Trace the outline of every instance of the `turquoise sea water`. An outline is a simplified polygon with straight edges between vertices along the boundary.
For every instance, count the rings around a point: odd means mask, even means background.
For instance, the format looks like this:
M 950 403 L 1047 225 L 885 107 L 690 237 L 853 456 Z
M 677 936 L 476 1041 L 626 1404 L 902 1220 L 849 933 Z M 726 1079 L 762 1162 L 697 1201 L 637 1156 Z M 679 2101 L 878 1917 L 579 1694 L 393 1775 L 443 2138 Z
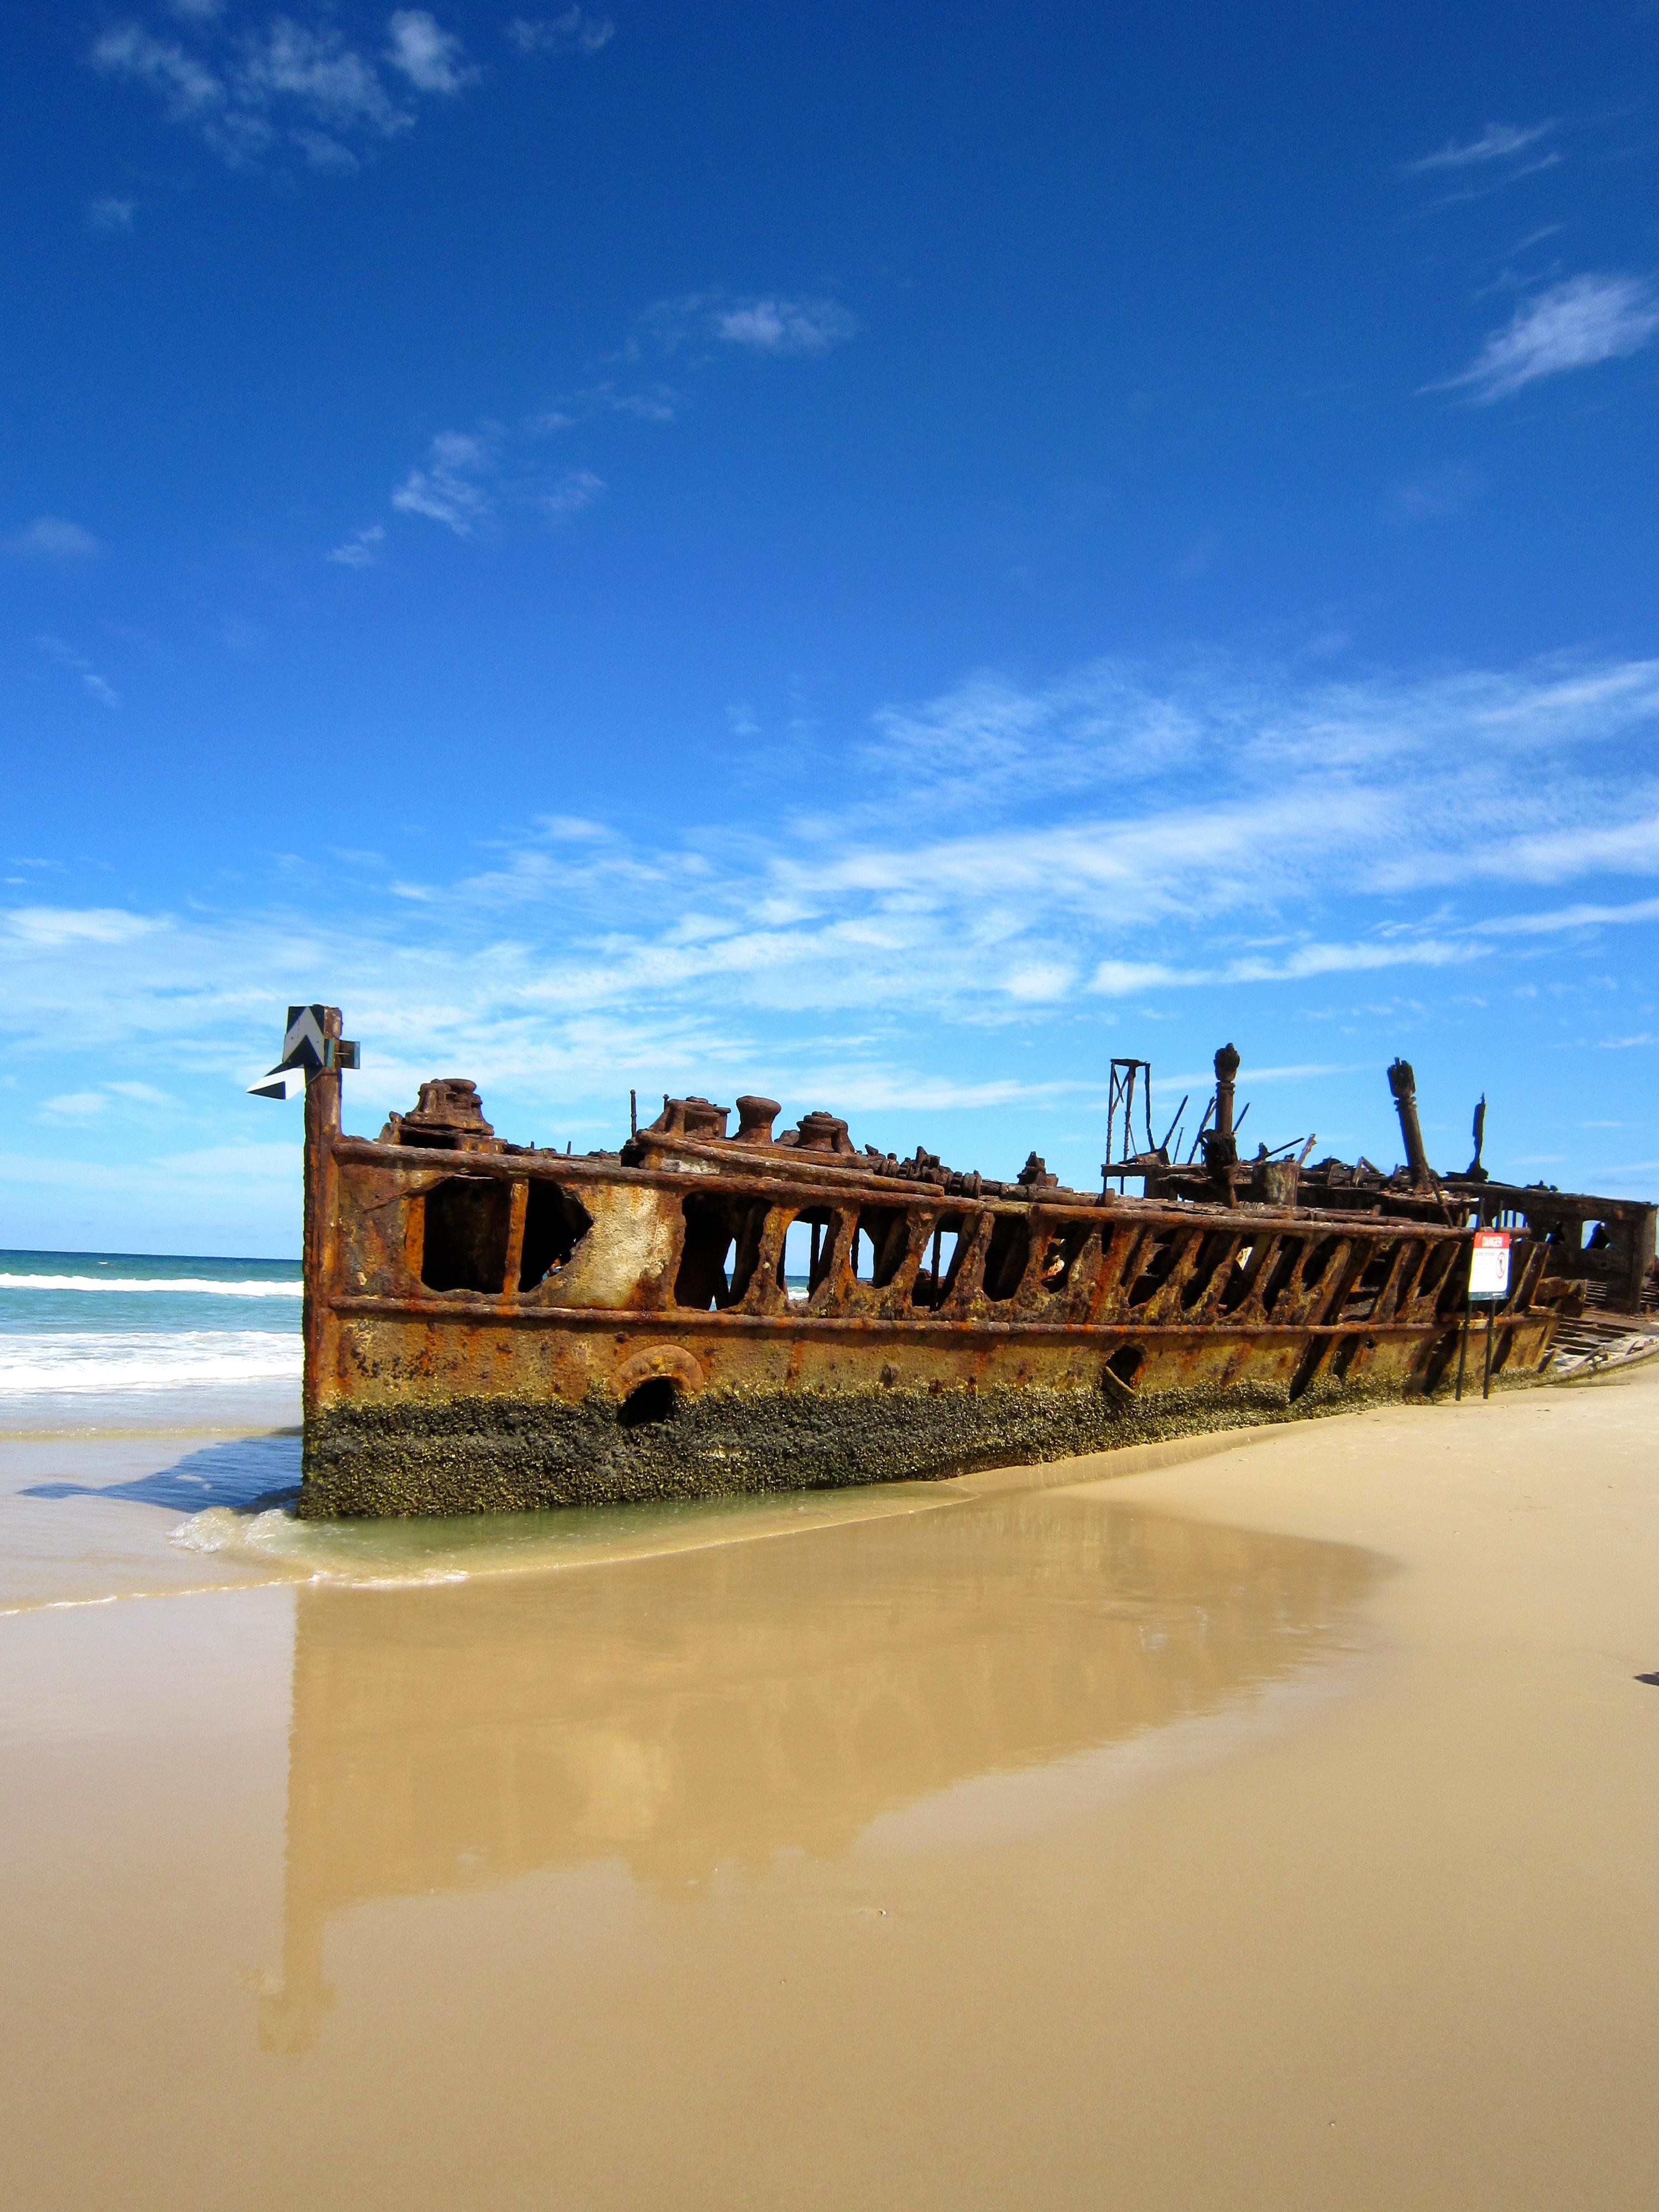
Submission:
M 161 1394 L 191 1395 L 252 1389 L 264 1396 L 288 1386 L 296 1395 L 301 1370 L 301 1273 L 298 1262 L 201 1257 L 0 1250 L 0 1414 L 22 1412 L 25 1401 L 134 1397 L 140 1404 Z

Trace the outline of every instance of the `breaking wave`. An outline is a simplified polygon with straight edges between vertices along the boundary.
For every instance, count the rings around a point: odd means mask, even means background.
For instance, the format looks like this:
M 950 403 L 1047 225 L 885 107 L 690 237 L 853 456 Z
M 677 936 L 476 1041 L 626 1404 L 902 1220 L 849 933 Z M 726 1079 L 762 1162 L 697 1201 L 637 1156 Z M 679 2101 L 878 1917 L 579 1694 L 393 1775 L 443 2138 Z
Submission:
M 174 1389 L 185 1384 L 235 1384 L 299 1382 L 302 1367 L 302 1344 L 300 1336 L 266 1330 L 201 1331 L 147 1334 L 88 1332 L 62 1335 L 0 1334 L 0 1396 L 39 1392 L 107 1392 Z
M 455 1583 L 471 1579 L 464 1566 L 413 1557 L 357 1558 L 349 1533 L 331 1523 L 307 1524 L 280 1505 L 252 1514 L 219 1505 L 196 1513 L 173 1530 L 169 1541 L 181 1550 L 228 1558 L 244 1565 L 266 1565 L 297 1579 L 359 1588 L 402 1588 Z
M 299 1298 L 303 1293 L 300 1280 L 219 1279 L 203 1278 L 138 1278 L 0 1273 L 0 1291 L 20 1290 L 90 1292 L 201 1294 L 234 1298 Z

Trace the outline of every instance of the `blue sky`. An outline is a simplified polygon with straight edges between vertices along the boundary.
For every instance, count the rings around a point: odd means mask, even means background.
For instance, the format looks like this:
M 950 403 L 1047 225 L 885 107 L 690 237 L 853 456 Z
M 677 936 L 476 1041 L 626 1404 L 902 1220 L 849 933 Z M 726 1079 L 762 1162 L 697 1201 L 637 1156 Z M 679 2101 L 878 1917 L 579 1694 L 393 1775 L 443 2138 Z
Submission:
M 1431 1151 L 1460 1166 L 1480 1091 L 1498 1170 L 1632 1194 L 1658 1188 L 1659 653 L 1653 534 L 1659 423 L 1659 15 L 1644 7 L 569 7 L 150 4 L 41 15 L 0 88 L 9 174 L 0 702 L 8 735 L 1 893 L 4 1243 L 277 1254 L 296 1249 L 296 1109 L 246 1098 L 292 1000 L 334 1000 L 364 1048 L 347 1122 L 370 1130 L 429 1073 L 474 1075 L 503 1134 L 585 1147 L 617 1140 L 631 1085 L 834 1108 L 863 1139 L 1009 1173 L 1033 1145 L 1072 1181 L 1097 1182 L 1110 1054 L 1152 1058 L 1170 1113 L 1231 1038 L 1261 1135 L 1397 1158 L 1383 1065 L 1414 1060 Z

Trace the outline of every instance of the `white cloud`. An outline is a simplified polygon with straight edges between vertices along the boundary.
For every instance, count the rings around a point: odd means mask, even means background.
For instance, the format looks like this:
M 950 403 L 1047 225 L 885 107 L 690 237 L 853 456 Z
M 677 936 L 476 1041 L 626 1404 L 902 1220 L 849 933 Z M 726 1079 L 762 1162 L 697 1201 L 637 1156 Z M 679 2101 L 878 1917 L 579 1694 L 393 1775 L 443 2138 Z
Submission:
M 551 521 L 567 521 L 592 504 L 606 489 L 603 480 L 590 470 L 576 470 L 568 472 L 548 491 L 535 496 L 535 503 Z
M 453 98 L 483 74 L 466 56 L 460 40 L 425 9 L 402 9 L 390 15 L 382 62 L 352 44 L 337 24 L 326 20 L 309 23 L 282 11 L 247 27 L 228 22 L 221 8 L 195 0 L 173 0 L 178 31 L 159 33 L 136 20 L 112 24 L 92 44 L 90 61 L 100 72 L 140 85 L 159 99 L 168 119 L 194 126 L 209 146 L 231 166 L 253 165 L 284 148 L 296 150 L 313 168 L 345 172 L 359 166 L 350 141 L 386 141 L 413 126 L 419 97 Z
M 329 562 L 354 568 L 362 568 L 375 564 L 386 535 L 385 525 L 377 523 L 356 529 L 325 556 Z
M 525 425 L 527 435 L 551 434 L 569 429 L 579 423 L 607 416 L 623 416 L 659 423 L 674 422 L 683 404 L 680 394 L 660 382 L 632 390 L 620 387 L 612 380 L 608 380 L 561 396 Z
M 58 949 L 75 945 L 122 944 L 149 934 L 164 926 L 156 919 L 116 908 L 70 908 L 35 906 L 0 910 L 0 925 L 14 941 L 38 949 Z
M 1549 935 L 1612 925 L 1636 924 L 1659 920 L 1659 897 L 1614 904 L 1580 902 L 1570 907 L 1543 912 L 1491 918 L 1472 925 L 1477 933 L 1492 935 Z
M 192 119 L 212 113 L 226 105 L 227 89 L 215 71 L 185 50 L 175 40 L 158 38 L 135 22 L 113 26 L 99 37 L 92 48 L 93 64 L 106 73 L 127 76 L 148 86 L 161 98 L 168 115 L 173 120 Z
M 395 106 L 371 62 L 347 45 L 339 33 L 331 27 L 313 31 L 285 16 L 277 16 L 246 46 L 236 78 L 236 89 L 245 101 L 263 108 L 287 100 L 319 121 L 336 128 L 368 127 L 387 136 L 406 126 L 411 118 Z
M 47 635 L 37 640 L 40 648 L 75 675 L 83 693 L 100 705 L 110 710 L 118 709 L 122 703 L 118 694 L 90 662 L 60 639 Z
M 579 6 L 573 6 L 555 17 L 532 19 L 521 16 L 510 19 L 503 27 L 503 35 L 522 54 L 578 52 L 591 55 L 601 51 L 614 36 L 615 25 L 608 16 L 587 14 Z
M 86 220 L 88 229 L 97 234 L 110 235 L 129 233 L 132 230 L 137 204 L 134 200 L 109 196 L 95 198 L 88 205 Z
M 471 538 L 493 512 L 493 500 L 481 480 L 494 468 L 495 458 L 491 444 L 480 435 L 446 431 L 433 439 L 425 467 L 414 469 L 392 495 L 392 506 L 399 512 L 422 516 L 441 523 L 463 538 Z
M 40 1113 L 53 1119 L 70 1121 L 84 1121 L 103 1111 L 108 1105 L 108 1099 L 100 1091 L 82 1091 L 49 1097 L 41 1102 Z
M 750 299 L 736 298 L 720 290 L 711 290 L 657 301 L 641 316 L 641 329 L 665 352 L 674 354 L 691 341 L 777 356 L 819 354 L 857 333 L 857 319 L 837 303 L 826 298 L 774 295 Z
M 1401 527 L 1452 518 L 1463 512 L 1482 489 L 1480 472 L 1466 465 L 1457 465 L 1424 478 L 1395 486 L 1383 497 L 1383 514 L 1388 522 Z
M 610 377 L 560 396 L 517 422 L 492 422 L 476 432 L 445 431 L 433 440 L 423 461 L 411 469 L 390 497 L 393 511 L 439 522 L 463 538 L 473 538 L 511 508 L 529 508 L 556 522 L 568 521 L 604 495 L 606 482 L 592 467 L 583 465 L 552 476 L 547 466 L 546 441 L 583 425 L 619 416 L 664 425 L 675 421 L 684 403 L 681 393 L 656 380 L 632 386 Z M 641 326 L 665 351 L 673 352 L 695 331 L 711 349 L 719 343 L 778 355 L 817 353 L 852 334 L 857 326 L 852 317 L 830 301 L 774 299 L 743 304 L 711 293 L 657 304 L 641 317 Z M 379 538 L 361 530 L 325 556 L 348 567 L 369 566 Z M 638 360 L 641 344 L 636 337 L 611 360 Z M 707 349 L 687 366 L 705 370 L 719 354 Z
M 41 561 L 59 566 L 76 565 L 99 557 L 104 548 L 92 532 L 77 524 L 52 516 L 43 516 L 3 541 L 3 550 L 16 557 Z
M 1004 979 L 1000 988 L 1012 1000 L 1034 1005 L 1060 1000 L 1069 996 L 1077 977 L 1072 964 L 1062 961 L 1025 961 L 1016 966 Z
M 430 13 L 422 9 L 401 9 L 392 14 L 388 21 L 387 59 L 420 92 L 452 96 L 478 78 L 483 72 L 467 61 L 460 38 L 443 29 Z
M 1554 131 L 1558 125 L 1551 119 L 1523 129 L 1504 123 L 1489 123 L 1480 138 L 1461 144 L 1450 140 L 1444 148 L 1403 165 L 1407 174 L 1461 170 L 1513 159 Z
M 1629 356 L 1644 347 L 1659 330 L 1659 301 L 1647 282 L 1626 276 L 1583 275 L 1564 281 L 1518 308 L 1509 325 L 1489 335 L 1480 355 L 1465 372 L 1423 388 L 1426 391 L 1468 389 L 1479 404 L 1488 404 L 1519 391 L 1538 379 Z
M 1659 899 L 1608 896 L 1603 879 L 1620 872 L 1659 877 L 1659 791 L 1631 779 L 1632 733 L 1655 708 L 1656 672 L 1644 664 L 1588 664 L 1344 681 L 1208 662 L 1157 678 L 1107 663 L 1032 690 L 988 673 L 927 703 L 887 710 L 866 755 L 833 749 L 816 763 L 811 816 L 778 810 L 755 836 L 667 814 L 655 830 L 631 803 L 615 824 L 551 816 L 457 869 L 395 889 L 331 864 L 326 906 L 284 884 L 294 902 L 158 918 L 117 909 L 35 905 L 0 914 L 7 1049 L 153 1052 L 121 1078 L 166 1073 L 185 1040 L 203 1081 L 232 1085 L 268 1059 L 283 1006 L 322 996 L 343 1006 L 367 1054 L 352 1092 L 365 1114 L 401 1103 L 440 1060 L 520 1096 L 610 1100 L 650 1079 L 762 1088 L 836 1068 L 874 1095 L 915 1058 L 917 1028 L 1105 1020 L 1110 1000 L 1150 1004 L 1200 990 L 1273 994 L 1319 979 L 1480 969 L 1510 983 L 1540 961 L 1583 963 L 1591 932 L 1659 922 Z M 1545 915 L 1513 912 L 1514 859 L 1533 840 L 1535 880 L 1575 878 L 1583 895 Z M 960 725 L 988 758 L 943 759 L 941 733 Z M 1125 764 L 1158 744 L 1179 769 L 1128 774 Z M 967 786 L 971 820 L 951 811 L 951 785 Z M 58 1077 L 64 1097 L 99 1086 Z
M 1482 958 L 1483 949 L 1475 945 L 1422 938 L 1395 944 L 1374 942 L 1308 944 L 1277 958 L 1239 957 L 1213 964 L 1176 965 L 1163 963 L 1102 962 L 1091 980 L 1090 989 L 1107 996 L 1135 996 L 1151 990 L 1206 986 L 1292 981 L 1315 977 L 1415 966 L 1441 967 Z
M 726 343 L 773 355 L 817 354 L 853 337 L 858 327 L 855 319 L 838 304 L 824 299 L 791 299 L 771 297 L 715 309 L 713 318 L 715 334 Z

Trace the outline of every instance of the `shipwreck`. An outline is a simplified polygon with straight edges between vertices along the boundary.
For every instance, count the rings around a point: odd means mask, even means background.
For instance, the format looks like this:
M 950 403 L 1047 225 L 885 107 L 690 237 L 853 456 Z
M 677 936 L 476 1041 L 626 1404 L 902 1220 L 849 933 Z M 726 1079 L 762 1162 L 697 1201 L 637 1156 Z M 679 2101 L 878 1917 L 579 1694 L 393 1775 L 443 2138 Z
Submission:
M 1152 1133 L 1147 1064 L 1115 1061 L 1101 1189 L 1066 1189 L 1036 1154 L 1007 1182 L 854 1145 L 845 1120 L 816 1109 L 781 1132 L 777 1102 L 748 1095 L 732 1110 L 700 1097 L 673 1098 L 616 1150 L 577 1155 L 497 1137 L 470 1079 L 434 1079 L 371 1140 L 342 1131 L 341 1072 L 357 1064 L 336 1008 L 292 1008 L 283 1062 L 256 1091 L 305 1085 L 303 1516 L 444 1515 L 926 1478 L 1460 1389 L 1469 1340 L 1470 1257 L 1477 1231 L 1508 1232 L 1508 1280 L 1476 1324 L 1480 1379 L 1504 1388 L 1548 1372 L 1562 1328 L 1590 1309 L 1640 1333 L 1654 1295 L 1655 1207 L 1492 1180 L 1476 1157 L 1463 1174 L 1437 1174 L 1425 1152 L 1409 1065 L 1389 1070 L 1407 1159 L 1398 1170 L 1309 1158 L 1313 1141 L 1246 1157 L 1234 1104 L 1240 1057 L 1230 1045 L 1215 1054 L 1215 1088 L 1190 1149 Z

